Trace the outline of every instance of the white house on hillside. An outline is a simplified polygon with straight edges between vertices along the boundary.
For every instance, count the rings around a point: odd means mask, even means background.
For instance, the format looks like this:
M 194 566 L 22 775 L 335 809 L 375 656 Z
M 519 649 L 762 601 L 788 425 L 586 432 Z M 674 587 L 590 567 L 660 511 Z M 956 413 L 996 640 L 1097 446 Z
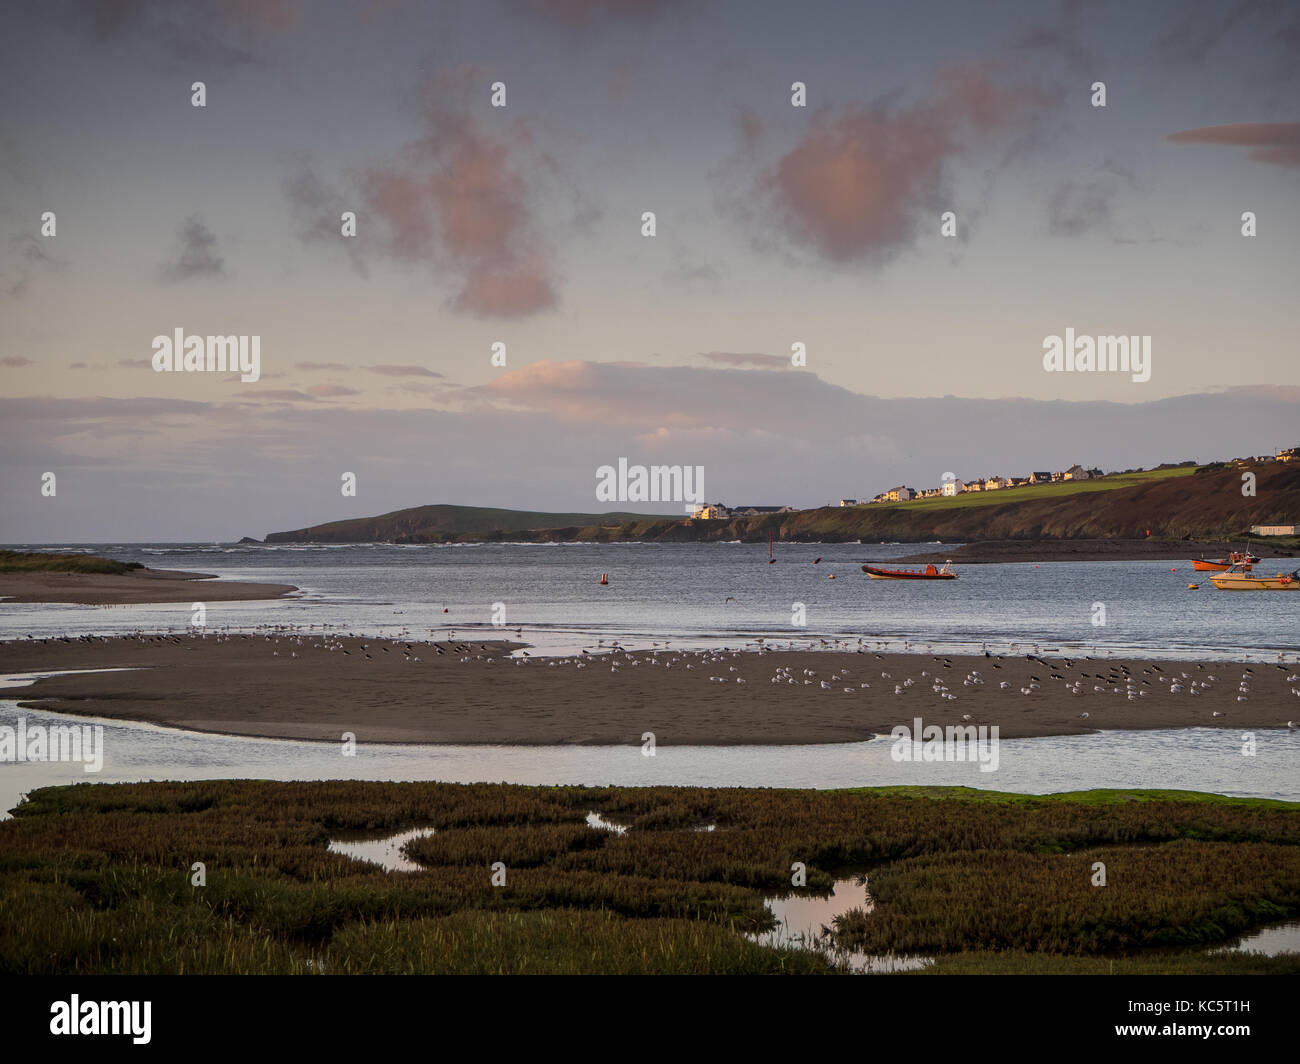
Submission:
M 942 487 L 942 496 L 954 496 L 964 491 L 966 487 L 965 482 L 958 478 L 950 481 L 945 481 Z

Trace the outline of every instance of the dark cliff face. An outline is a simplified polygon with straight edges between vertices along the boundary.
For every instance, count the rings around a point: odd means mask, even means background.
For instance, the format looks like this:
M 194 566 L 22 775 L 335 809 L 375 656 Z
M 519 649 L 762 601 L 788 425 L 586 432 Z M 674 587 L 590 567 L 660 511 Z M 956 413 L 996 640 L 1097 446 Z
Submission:
M 636 541 L 672 543 L 733 541 L 764 542 L 770 537 L 787 542 L 957 542 L 1045 539 L 1141 539 L 1151 537 L 1210 539 L 1243 534 L 1254 524 L 1291 524 L 1300 521 L 1300 462 L 1243 469 L 1220 467 L 1109 490 L 1036 498 L 1029 494 L 1014 501 L 944 508 L 889 505 L 818 509 L 724 520 L 638 518 L 634 520 L 532 529 L 439 527 L 413 511 L 268 535 L 265 542 L 613 542 Z M 1243 471 L 1256 474 L 1255 495 L 1242 495 Z M 508 524 L 509 517 L 495 516 L 496 522 Z

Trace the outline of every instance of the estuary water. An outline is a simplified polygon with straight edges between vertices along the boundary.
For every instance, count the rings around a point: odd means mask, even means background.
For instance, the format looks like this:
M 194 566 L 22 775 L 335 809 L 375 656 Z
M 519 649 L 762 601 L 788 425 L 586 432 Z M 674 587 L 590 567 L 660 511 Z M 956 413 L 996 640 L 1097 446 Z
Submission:
M 1300 596 L 1189 591 L 1190 562 L 1019 563 L 962 567 L 958 581 L 927 584 L 867 580 L 859 565 L 942 546 L 778 544 L 769 566 L 767 544 L 394 546 L 390 545 L 261 546 L 98 544 L 56 548 L 238 579 L 295 584 L 302 592 L 279 601 L 207 604 L 208 629 L 285 626 L 428 638 L 469 631 L 521 639 L 546 654 L 617 641 L 628 647 L 742 645 L 758 639 L 817 648 L 837 639 L 897 650 L 1036 652 L 1211 660 L 1300 661 Z M 55 783 L 229 778 L 499 781 L 534 784 L 653 785 L 837 788 L 893 784 L 955 784 L 1028 794 L 1099 787 L 1161 787 L 1300 801 L 1300 732 L 1262 728 L 1255 757 L 1242 756 L 1240 732 L 1217 729 L 1122 732 L 1003 741 L 997 772 L 982 773 L 974 763 L 894 763 L 888 741 L 808 746 L 659 747 L 656 757 L 642 757 L 640 747 L 360 746 L 355 757 L 343 757 L 335 744 L 233 737 L 85 718 L 104 727 L 104 766 L 97 774 L 67 763 L 0 763 L 0 813 L 34 787 Z M 168 605 L 98 607 L 0 602 L 0 638 L 186 628 L 192 618 L 189 602 Z M 82 718 L 17 709 L 16 690 L 0 701 L 0 725 L 80 723 Z
M 925 551 L 943 551 L 942 544 L 777 544 L 769 566 L 767 544 L 680 544 L 302 545 L 298 546 L 89 544 L 57 550 L 102 554 L 155 567 L 210 572 L 223 579 L 296 584 L 302 593 L 282 601 L 207 604 L 207 626 L 320 625 L 371 635 L 445 636 L 450 631 L 492 630 L 494 618 L 543 651 L 567 652 L 613 639 L 633 648 L 668 642 L 677 647 L 739 646 L 750 640 L 867 639 L 888 649 L 932 649 L 948 652 L 1032 650 L 1171 658 L 1300 660 L 1300 595 L 1219 593 L 1185 561 L 1009 563 L 960 567 L 957 581 L 926 583 L 868 580 L 859 565 Z M 191 622 L 191 602 L 157 606 L 90 606 L 0 603 L 0 637 L 182 628 Z M 1295 560 L 1266 561 L 1258 569 L 1295 568 Z M 202 582 L 194 583 L 194 601 L 203 601 Z
M 640 746 L 539 746 L 358 744 L 355 756 L 343 756 L 341 744 L 230 736 L 18 708 L 16 689 L 0 700 L 0 726 L 16 727 L 20 715 L 29 733 L 33 726 L 100 725 L 103 729 L 103 765 L 99 772 L 87 772 L 80 762 L 0 762 L 0 815 L 37 787 L 55 784 L 220 779 L 312 780 L 331 779 L 502 782 L 537 785 L 766 787 L 823 789 L 891 785 L 951 785 L 1034 794 L 1097 788 L 1167 788 L 1300 801 L 1300 732 L 1272 729 L 1257 731 L 1257 754 L 1242 757 L 1239 733 L 1218 729 L 1101 732 L 1085 735 L 1002 740 L 997 771 L 983 773 L 975 762 L 894 762 L 888 738 L 844 744 L 731 747 L 659 746 L 654 757 L 643 756 Z M 0 683 L 13 689 L 28 681 L 8 677 Z

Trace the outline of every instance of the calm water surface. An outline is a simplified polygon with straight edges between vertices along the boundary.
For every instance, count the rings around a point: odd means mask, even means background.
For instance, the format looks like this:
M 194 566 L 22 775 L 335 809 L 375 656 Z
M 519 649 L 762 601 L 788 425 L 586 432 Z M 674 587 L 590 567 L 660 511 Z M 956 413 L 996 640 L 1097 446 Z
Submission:
M 208 604 L 209 627 L 328 624 L 359 633 L 391 634 L 406 627 L 416 637 L 490 626 L 494 603 L 504 604 L 507 629 L 540 647 L 564 651 L 614 638 L 634 647 L 670 639 L 677 646 L 737 645 L 760 636 L 773 639 L 866 638 L 897 648 L 925 645 L 950 652 L 1016 647 L 1183 658 L 1300 659 L 1300 595 L 1217 593 L 1201 578 L 1202 590 L 1189 592 L 1190 562 L 1115 562 L 971 565 L 960 568 L 958 581 L 933 583 L 870 581 L 859 564 L 944 547 L 940 545 L 777 544 L 777 564 L 767 565 L 767 544 L 615 544 L 400 546 L 389 545 L 229 546 L 91 544 L 62 551 L 106 554 L 155 567 L 211 572 L 223 579 L 290 583 L 303 589 L 300 596 L 284 601 Z M 191 622 L 190 602 L 161 606 L 97 607 L 38 604 L 0 604 L 0 636 L 182 628 Z M 1259 569 L 1296 568 L 1295 559 L 1264 563 Z M 805 605 L 806 627 L 793 625 L 796 602 Z M 1093 625 L 1096 602 L 1105 605 L 1105 625 Z M 600 573 L 609 573 L 610 585 L 599 586 Z

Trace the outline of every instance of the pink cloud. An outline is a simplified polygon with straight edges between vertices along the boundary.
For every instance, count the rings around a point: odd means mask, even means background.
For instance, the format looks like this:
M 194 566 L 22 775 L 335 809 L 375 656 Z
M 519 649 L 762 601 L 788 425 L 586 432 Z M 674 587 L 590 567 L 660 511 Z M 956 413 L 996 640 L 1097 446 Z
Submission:
M 486 93 L 492 79 L 477 67 L 467 65 L 433 79 L 424 89 L 421 119 L 423 129 L 420 141 L 402 162 L 370 169 L 362 181 L 365 204 L 384 224 L 389 252 L 398 259 L 437 261 L 459 277 L 460 289 L 452 300 L 454 308 L 487 317 L 518 317 L 549 309 L 558 303 L 550 257 L 534 218 L 534 192 L 524 174 L 538 169 L 528 131 L 519 123 L 484 129 L 470 105 L 471 94 Z
M 823 382 L 811 374 L 783 374 L 731 368 L 651 367 L 629 362 L 541 361 L 507 372 L 473 391 L 495 402 L 544 414 L 570 424 L 605 424 L 636 432 L 653 432 L 663 427 L 675 432 L 690 429 L 766 432 L 794 407 L 820 410 L 816 417 L 835 416 L 836 396 L 850 394 Z M 722 393 L 729 397 L 721 406 L 715 398 Z
M 813 117 L 811 131 L 759 179 L 760 192 L 773 203 L 788 237 L 832 261 L 845 262 L 873 258 L 881 262 L 897 253 L 927 225 L 937 229 L 939 212 L 952 206 L 945 196 L 948 165 L 976 144 L 984 145 L 997 136 L 1032 124 L 1049 99 L 1029 86 L 1009 86 L 995 79 L 990 63 L 951 65 L 938 73 L 928 97 L 909 109 L 884 102 L 867 107 L 851 103 L 837 114 L 826 110 Z
M 1300 123 L 1237 123 L 1191 129 L 1170 134 L 1166 139 L 1172 143 L 1225 145 L 1251 148 L 1248 155 L 1251 160 L 1283 166 L 1300 166 Z
M 552 306 L 558 301 L 544 264 L 536 261 L 525 261 L 507 268 L 479 266 L 470 271 L 464 287 L 455 300 L 456 309 L 471 312 L 480 316 L 508 318 L 525 316 Z
M 414 176 L 390 170 L 371 170 L 366 176 L 363 187 L 363 194 L 369 208 L 378 213 L 387 225 L 390 238 L 390 248 L 395 257 L 403 259 L 414 259 L 426 254 L 432 243 L 433 229 L 426 189 Z
M 576 361 L 562 362 L 543 360 L 503 374 L 482 387 L 481 391 L 491 397 L 526 406 L 551 409 L 566 419 L 585 420 L 599 420 L 597 409 L 615 382 L 611 364 Z
M 472 133 L 466 133 L 452 149 L 445 168 L 432 176 L 431 184 L 432 199 L 440 220 L 443 241 L 452 255 L 458 257 L 499 256 L 507 252 L 513 236 L 526 220 L 523 181 L 510 167 L 508 149 L 505 144 L 493 141 Z

